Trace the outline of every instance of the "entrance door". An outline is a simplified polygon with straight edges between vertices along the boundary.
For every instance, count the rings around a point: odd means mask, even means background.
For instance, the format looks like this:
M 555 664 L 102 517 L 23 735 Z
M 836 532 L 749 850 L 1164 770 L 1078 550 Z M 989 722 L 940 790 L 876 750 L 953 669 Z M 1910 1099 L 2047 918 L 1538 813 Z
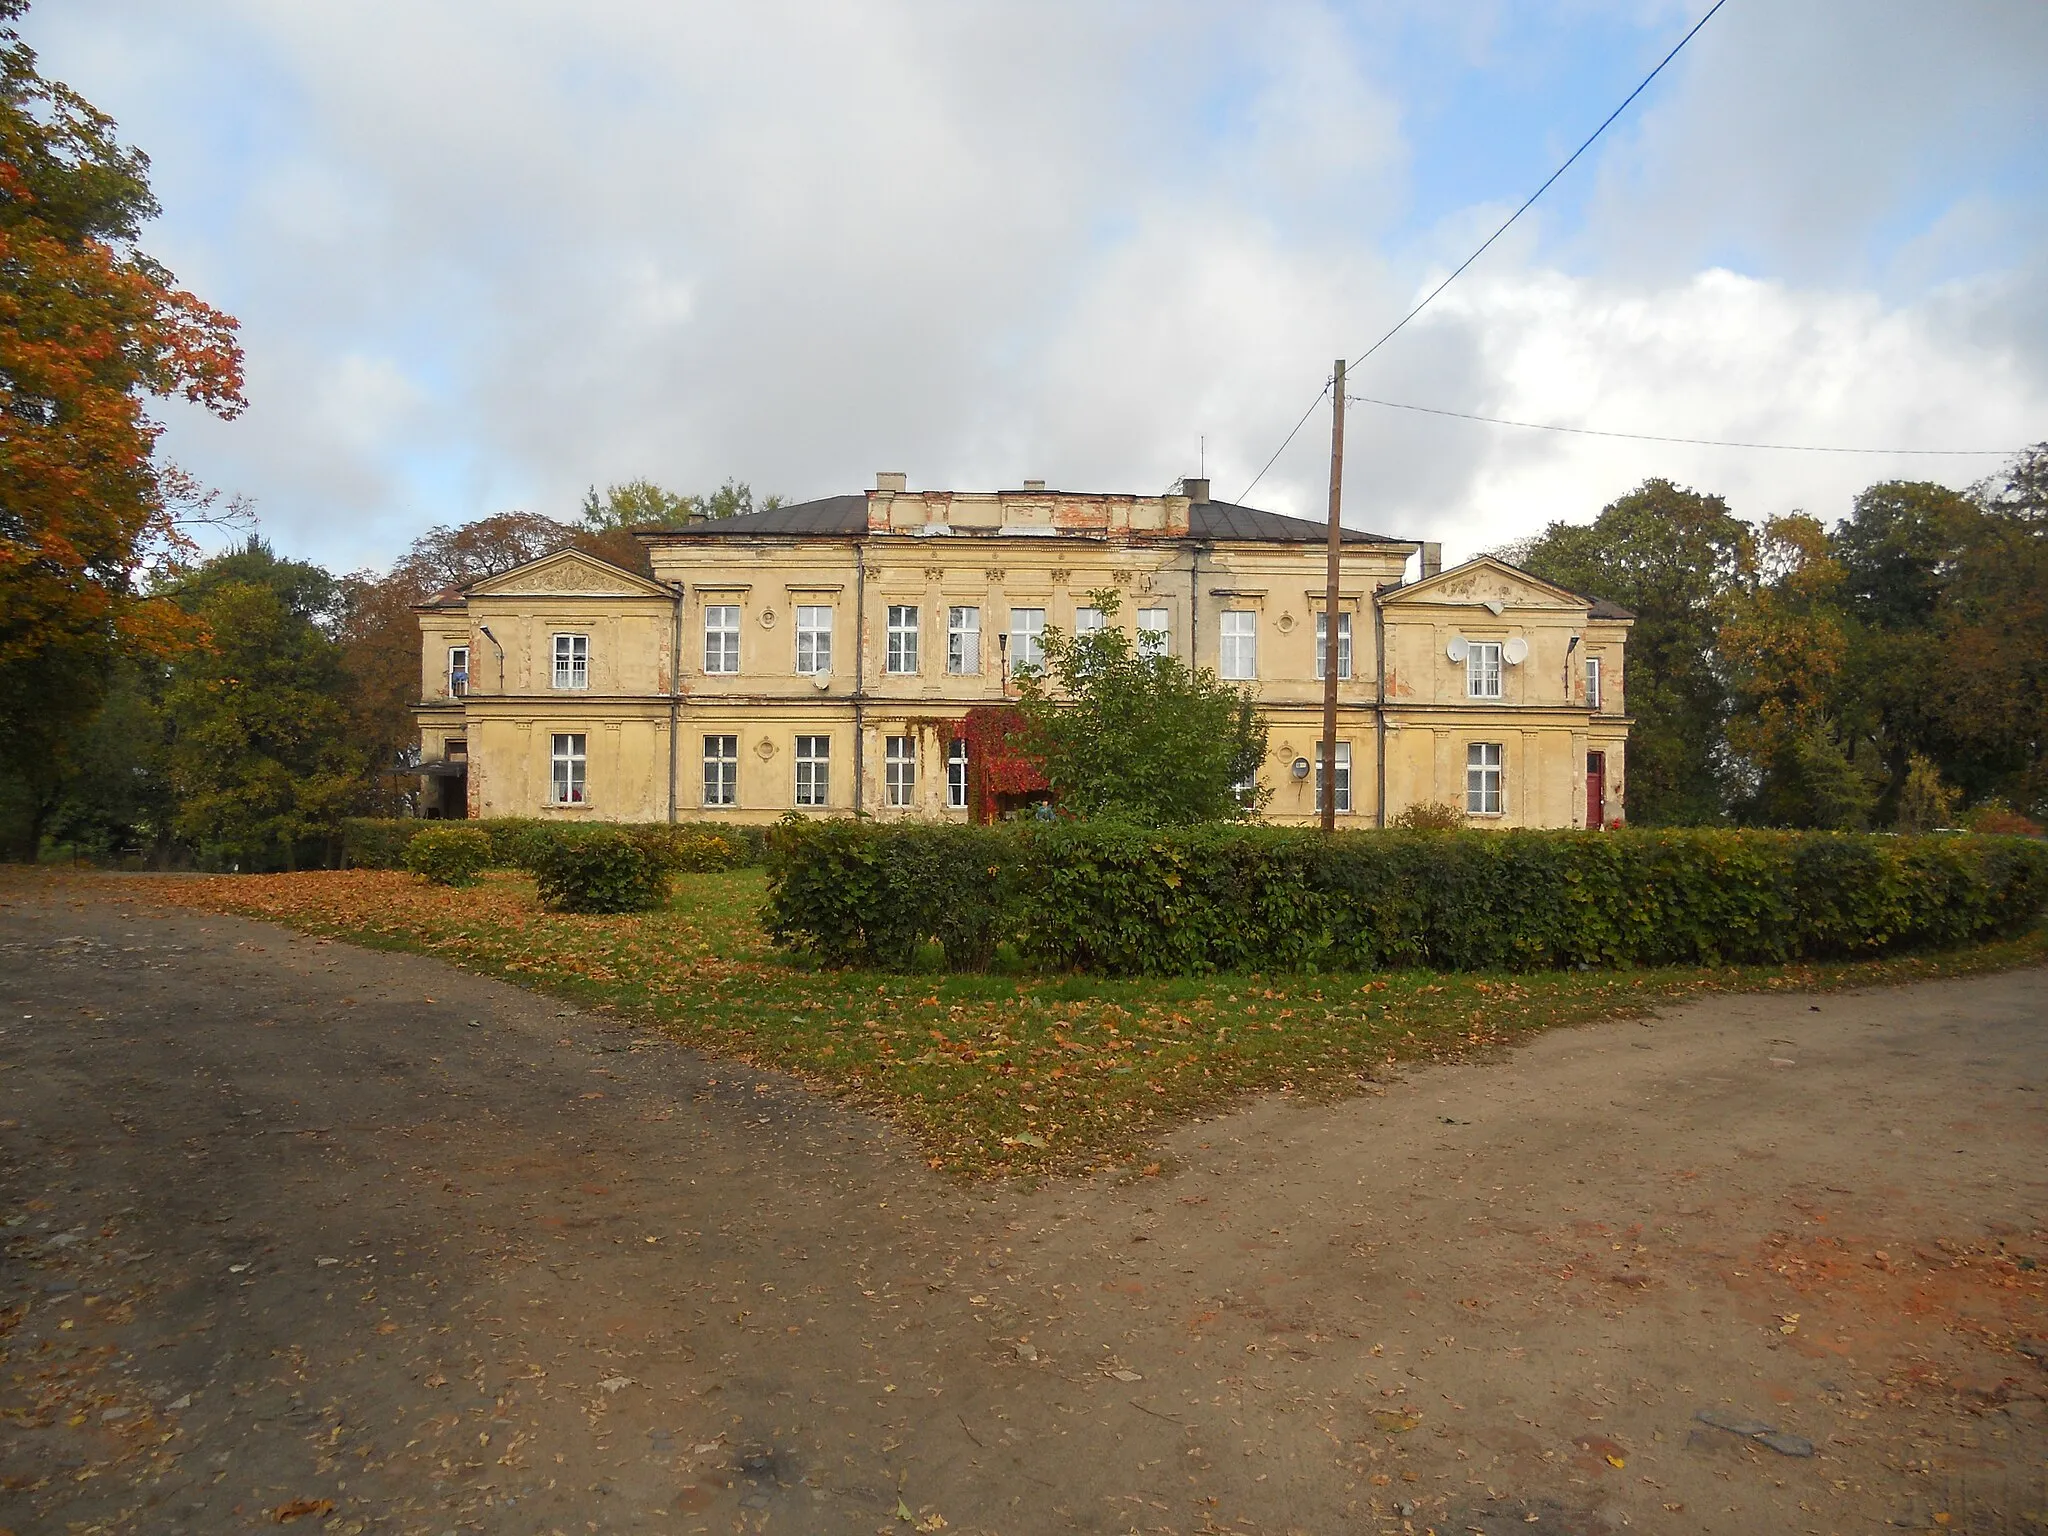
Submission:
M 1605 772 L 1604 753 L 1593 752 L 1587 755 L 1586 774 L 1587 812 L 1585 825 L 1590 829 L 1598 829 L 1604 826 Z

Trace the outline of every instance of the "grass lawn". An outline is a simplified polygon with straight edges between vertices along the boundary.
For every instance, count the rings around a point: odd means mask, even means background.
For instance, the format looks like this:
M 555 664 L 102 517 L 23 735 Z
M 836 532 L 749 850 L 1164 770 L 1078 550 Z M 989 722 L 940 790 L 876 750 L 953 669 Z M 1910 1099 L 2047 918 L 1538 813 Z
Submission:
M 1086 976 L 925 975 L 813 970 L 776 954 L 756 920 L 766 887 L 759 870 L 679 877 L 669 909 L 631 918 L 559 916 L 540 911 L 530 878 L 500 873 L 465 891 L 427 886 L 400 872 L 347 871 L 166 881 L 151 887 L 160 900 L 276 921 L 304 932 L 425 954 L 579 1004 L 617 1012 L 709 1053 L 788 1072 L 889 1113 L 923 1146 L 931 1166 L 978 1177 L 1147 1164 L 1146 1143 L 1165 1126 L 1259 1091 L 1340 1097 L 1405 1061 L 1438 1060 L 1499 1046 L 1540 1029 L 1632 1014 L 1703 991 L 1842 988 L 1974 973 L 2048 961 L 2048 931 L 1964 951 L 1835 965 L 1489 975 L 1417 973 L 1236 975 L 1162 980 L 1109 980 Z

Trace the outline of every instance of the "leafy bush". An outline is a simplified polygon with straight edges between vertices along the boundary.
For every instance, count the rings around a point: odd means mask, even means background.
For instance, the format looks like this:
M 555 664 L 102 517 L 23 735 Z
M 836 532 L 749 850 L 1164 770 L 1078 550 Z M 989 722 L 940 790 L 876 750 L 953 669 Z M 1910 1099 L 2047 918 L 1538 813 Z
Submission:
M 492 837 L 480 826 L 457 821 L 453 822 L 430 822 L 407 844 L 403 856 L 404 868 L 432 883 L 451 886 L 469 886 L 492 861 Z
M 364 869 L 396 869 L 404 867 L 405 849 L 419 832 L 438 823 L 411 818 L 345 818 L 342 823 L 342 861 L 345 867 Z
M 2031 818 L 2015 810 L 2003 799 L 1993 799 L 1985 802 L 1969 811 L 1963 818 L 1963 824 L 1969 831 L 1984 834 L 2004 834 L 2037 837 L 2042 834 L 2042 826 Z
M 599 824 L 549 828 L 550 835 L 530 840 L 531 867 L 537 879 L 542 904 L 551 911 L 581 913 L 621 913 L 655 909 L 665 904 L 669 893 L 669 868 L 665 851 L 635 829 Z
M 927 943 L 939 943 L 953 968 L 981 969 L 996 961 L 1124 975 L 1315 968 L 1366 971 L 1394 968 L 1519 971 L 1562 967 L 1783 962 L 1947 945 L 2025 931 L 2048 903 L 2048 847 L 2018 839 L 1719 831 L 1347 833 L 1329 839 L 1309 830 L 1227 827 L 1158 830 L 1088 821 L 972 828 L 830 821 L 778 827 L 770 853 L 768 925 L 777 942 L 834 963 L 909 968 Z
M 459 823 L 410 818 L 351 818 L 343 822 L 342 849 L 344 866 L 356 868 L 405 869 L 405 853 L 412 840 L 428 829 L 449 826 L 477 828 L 488 834 L 491 849 L 488 868 L 533 869 L 541 845 L 559 835 L 579 832 L 585 824 L 508 816 Z M 767 828 L 760 825 L 646 824 L 616 824 L 653 846 L 672 850 L 671 868 L 680 871 L 709 871 L 761 865 L 766 859 Z
M 1389 825 L 1397 829 L 1420 831 L 1455 831 L 1466 827 L 1466 813 L 1459 807 L 1448 802 L 1423 801 L 1411 804 L 1390 819 Z

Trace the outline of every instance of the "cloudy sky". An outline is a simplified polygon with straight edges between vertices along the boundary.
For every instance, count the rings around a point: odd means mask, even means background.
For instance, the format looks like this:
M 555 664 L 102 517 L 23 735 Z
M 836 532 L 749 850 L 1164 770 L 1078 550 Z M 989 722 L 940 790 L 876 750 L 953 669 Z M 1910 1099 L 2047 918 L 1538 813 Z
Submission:
M 184 283 L 242 320 L 251 409 L 227 425 L 166 407 L 168 451 L 220 489 L 249 496 L 278 545 L 341 567 L 384 564 L 424 527 L 517 507 L 571 517 L 585 487 L 644 475 L 685 491 L 733 477 L 794 499 L 860 489 L 885 467 L 921 486 L 1160 490 L 1205 459 L 1219 497 L 1236 498 L 1309 404 L 1338 352 L 1356 356 L 1531 191 L 1688 28 L 1709 0 L 1363 0 L 1350 4 L 1176 0 L 752 0 L 744 6 L 659 0 L 286 0 L 42 0 L 23 25 L 49 73 L 83 91 L 151 155 L 164 212 L 145 243 Z M 1355 393 L 1453 410 L 1622 431 L 1848 446 L 1998 449 L 2048 437 L 2048 13 L 2041 0 L 1733 0 L 1597 147 L 1428 312 L 1353 377 Z M 1749 518 L 1801 507 L 1834 518 L 1868 482 L 1901 476 L 1969 483 L 1997 460 L 1768 453 L 1560 437 L 1357 406 L 1350 420 L 1346 521 L 1472 551 L 1598 507 L 1653 473 L 1724 493 Z M 1251 501 L 1319 516 L 1327 473 L 1327 412 L 1317 413 Z

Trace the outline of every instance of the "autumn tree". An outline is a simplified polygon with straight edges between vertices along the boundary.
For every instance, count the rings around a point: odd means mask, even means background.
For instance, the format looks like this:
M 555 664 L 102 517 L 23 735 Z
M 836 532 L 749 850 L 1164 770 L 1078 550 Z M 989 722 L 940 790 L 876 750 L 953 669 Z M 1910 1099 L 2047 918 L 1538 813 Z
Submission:
M 159 211 L 149 187 L 147 156 L 119 142 L 113 122 L 64 85 L 44 79 L 16 28 L 27 0 L 0 0 L 0 781 L 25 814 L 12 843 L 31 854 L 60 796 L 69 752 L 123 656 L 168 654 L 190 633 L 169 605 L 150 601 L 141 589 L 144 571 L 179 545 L 179 514 L 205 502 L 188 481 L 154 458 L 158 427 L 143 410 L 149 398 L 184 398 L 227 418 L 241 409 L 241 360 L 231 319 L 177 287 L 171 274 L 135 246 L 142 224 Z

